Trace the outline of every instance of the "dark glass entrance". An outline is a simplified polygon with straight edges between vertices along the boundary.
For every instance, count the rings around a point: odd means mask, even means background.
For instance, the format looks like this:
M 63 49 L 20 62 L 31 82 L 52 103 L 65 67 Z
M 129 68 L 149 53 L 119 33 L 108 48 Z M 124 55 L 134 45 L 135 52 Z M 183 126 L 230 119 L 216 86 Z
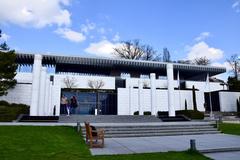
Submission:
M 75 96 L 77 100 L 77 104 L 78 104 L 76 108 L 72 108 L 71 114 L 91 115 L 94 115 L 95 111 L 95 109 L 98 109 L 98 114 L 105 115 L 116 115 L 117 113 L 117 96 L 115 92 L 114 91 L 104 90 L 97 90 L 99 91 L 93 90 L 73 89 L 62 89 L 61 94 L 66 96 L 68 99 L 69 100 L 73 97 L 71 96 Z

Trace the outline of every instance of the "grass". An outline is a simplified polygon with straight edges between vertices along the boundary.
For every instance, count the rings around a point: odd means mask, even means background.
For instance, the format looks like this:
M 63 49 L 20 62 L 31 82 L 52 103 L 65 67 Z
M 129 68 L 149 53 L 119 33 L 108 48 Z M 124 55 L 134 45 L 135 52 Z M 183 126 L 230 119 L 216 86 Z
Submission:
M 88 148 L 85 144 L 82 138 L 73 128 L 69 127 L 51 127 L 29 126 L 0 126 L 0 160 L 47 160 L 45 159 L 53 160 L 112 160 L 144 160 L 148 159 L 155 160 L 201 160 L 208 159 L 199 153 L 190 151 L 180 152 L 155 153 L 143 154 L 122 155 L 106 156 L 91 156 Z
M 225 123 L 222 123 L 219 125 L 220 129 L 223 133 L 236 135 L 240 135 L 240 124 Z

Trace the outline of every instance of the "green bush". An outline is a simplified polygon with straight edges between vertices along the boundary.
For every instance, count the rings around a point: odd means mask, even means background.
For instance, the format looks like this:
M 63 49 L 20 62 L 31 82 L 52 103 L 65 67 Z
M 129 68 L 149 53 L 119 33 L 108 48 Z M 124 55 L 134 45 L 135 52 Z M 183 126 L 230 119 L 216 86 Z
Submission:
M 18 104 L 12 103 L 14 104 L 9 104 L 9 103 L 5 101 L 1 101 L 0 108 L 0 121 L 5 122 L 16 120 L 19 115 L 22 114 L 29 114 L 29 106 L 28 106 L 24 104 Z M 3 105 L 4 104 L 6 105 Z
M 0 106 L 9 106 L 10 104 L 6 101 L 1 100 L 0 102 Z
M 137 111 L 133 113 L 135 114 L 133 115 L 139 115 L 139 111 Z
M 144 115 L 151 115 L 151 112 L 149 111 L 144 111 Z
M 192 119 L 204 119 L 204 113 L 200 112 L 201 111 L 187 110 L 179 110 L 181 111 L 176 111 L 176 114 L 179 115 L 184 115 L 189 118 Z

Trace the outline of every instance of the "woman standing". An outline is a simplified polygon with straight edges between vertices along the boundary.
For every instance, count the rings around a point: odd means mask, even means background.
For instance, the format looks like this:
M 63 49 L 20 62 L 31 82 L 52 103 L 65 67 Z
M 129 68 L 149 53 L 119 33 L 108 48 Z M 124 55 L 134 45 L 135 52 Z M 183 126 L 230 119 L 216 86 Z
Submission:
M 74 95 L 71 99 L 71 111 L 72 109 L 71 113 L 73 114 L 76 114 L 76 108 L 78 107 L 77 100 L 75 96 Z

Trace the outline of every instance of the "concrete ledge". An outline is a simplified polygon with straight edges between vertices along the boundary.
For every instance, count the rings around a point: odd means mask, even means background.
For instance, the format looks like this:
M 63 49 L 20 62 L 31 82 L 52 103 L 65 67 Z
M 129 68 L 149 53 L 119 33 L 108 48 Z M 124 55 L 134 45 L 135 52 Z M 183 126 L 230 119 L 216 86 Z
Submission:
M 226 152 L 231 152 L 240 151 L 240 147 L 231 147 L 233 148 L 229 147 L 231 148 L 216 148 L 201 150 L 197 150 L 201 153 L 205 153 L 203 154 L 207 153 L 211 153 Z

